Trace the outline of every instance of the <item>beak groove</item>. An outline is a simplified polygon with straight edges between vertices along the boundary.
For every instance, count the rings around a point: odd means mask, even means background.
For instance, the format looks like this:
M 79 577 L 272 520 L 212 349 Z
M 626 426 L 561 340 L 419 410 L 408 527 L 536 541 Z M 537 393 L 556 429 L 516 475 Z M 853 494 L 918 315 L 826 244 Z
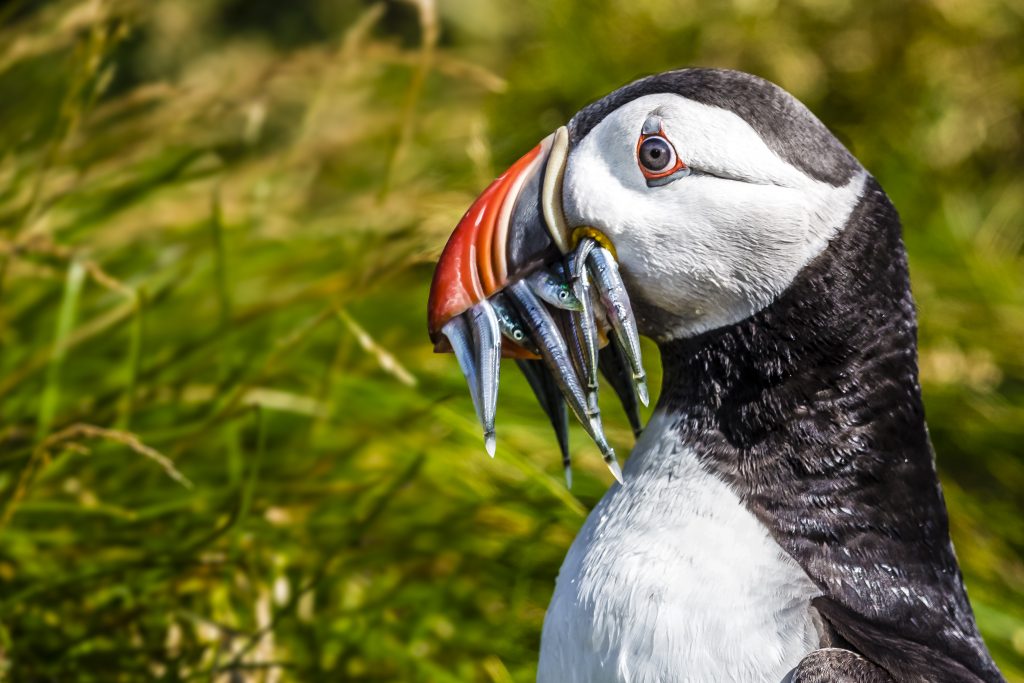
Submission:
M 509 233 L 514 221 L 517 204 L 527 184 L 553 164 L 552 148 L 559 137 L 557 132 L 544 140 L 490 184 L 465 213 L 446 244 L 437 265 L 431 287 L 428 324 L 431 337 L 437 344 L 441 327 L 452 318 L 506 286 L 510 275 L 510 256 Z

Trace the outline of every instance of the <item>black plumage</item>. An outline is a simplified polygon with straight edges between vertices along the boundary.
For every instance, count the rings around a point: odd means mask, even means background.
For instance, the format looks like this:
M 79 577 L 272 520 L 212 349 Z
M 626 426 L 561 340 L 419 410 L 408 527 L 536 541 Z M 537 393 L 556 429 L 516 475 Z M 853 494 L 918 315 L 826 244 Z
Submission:
M 977 630 L 948 533 L 948 519 L 926 427 L 918 377 L 915 315 L 898 215 L 879 185 L 869 178 L 867 189 L 844 229 L 773 304 L 740 323 L 662 345 L 664 377 L 661 406 L 676 416 L 675 429 L 719 476 L 728 481 L 783 548 L 797 560 L 823 592 L 814 605 L 842 642 L 904 681 L 1002 681 Z

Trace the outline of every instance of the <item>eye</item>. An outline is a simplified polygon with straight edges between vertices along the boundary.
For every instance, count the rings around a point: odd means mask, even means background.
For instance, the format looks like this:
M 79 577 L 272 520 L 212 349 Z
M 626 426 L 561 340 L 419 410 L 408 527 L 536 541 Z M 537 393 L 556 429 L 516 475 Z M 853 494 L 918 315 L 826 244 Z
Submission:
M 668 141 L 659 136 L 653 136 L 645 139 L 640 145 L 638 154 L 639 162 L 643 169 L 653 174 L 660 174 L 675 161 L 675 153 Z
M 664 185 L 676 179 L 689 173 L 688 167 L 679 159 L 675 149 L 665 134 L 661 118 L 657 116 L 651 116 L 645 121 L 636 149 L 638 165 L 647 182 L 648 187 Z

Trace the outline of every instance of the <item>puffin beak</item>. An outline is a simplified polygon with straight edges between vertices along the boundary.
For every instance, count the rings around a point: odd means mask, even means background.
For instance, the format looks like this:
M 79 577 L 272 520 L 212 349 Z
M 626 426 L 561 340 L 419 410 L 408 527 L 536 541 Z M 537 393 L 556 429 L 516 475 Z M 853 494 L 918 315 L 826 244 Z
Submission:
M 565 420 L 566 404 L 594 440 L 615 477 L 622 482 L 618 462 L 603 433 L 597 399 L 598 369 L 615 375 L 611 382 L 621 396 L 620 387 L 631 387 L 630 395 L 647 404 L 646 380 L 640 359 L 637 328 L 610 244 L 598 231 L 585 227 L 569 230 L 562 207 L 562 184 L 569 150 L 567 129 L 563 126 L 551 134 L 489 185 L 461 219 L 442 252 L 432 282 L 428 306 L 428 330 L 437 352 L 454 351 L 467 382 L 483 429 L 486 451 L 493 457 L 495 450 L 495 417 L 501 357 L 515 357 L 552 422 L 562 450 L 567 479 L 571 476 Z M 639 424 L 635 398 L 631 404 L 623 399 L 636 430 Z M 599 347 L 610 342 L 616 354 L 598 354 Z M 604 356 L 620 361 L 609 366 L 601 360 Z
M 556 261 L 567 248 L 564 230 L 549 231 L 544 219 L 544 205 L 548 204 L 548 214 L 555 214 L 563 227 L 561 204 L 561 182 L 568 149 L 566 128 L 562 127 L 542 141 L 489 185 L 469 208 L 448 240 L 436 267 L 429 298 L 429 331 L 437 351 L 449 350 L 442 328 L 452 319 L 548 262 Z M 523 358 L 537 357 L 523 349 L 514 346 L 505 350 L 506 355 Z

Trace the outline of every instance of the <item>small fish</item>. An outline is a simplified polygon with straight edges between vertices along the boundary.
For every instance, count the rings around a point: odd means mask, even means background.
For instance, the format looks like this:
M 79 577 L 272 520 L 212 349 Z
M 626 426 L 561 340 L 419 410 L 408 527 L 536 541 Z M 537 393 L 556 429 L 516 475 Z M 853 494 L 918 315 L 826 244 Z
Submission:
M 569 282 L 555 272 L 541 268 L 526 278 L 530 287 L 537 296 L 547 303 L 557 308 L 574 311 L 579 311 L 583 309 L 583 305 L 574 293 Z
M 540 351 L 530 336 L 525 324 L 515 309 L 504 294 L 498 293 L 492 296 L 489 300 L 497 316 L 499 326 L 503 335 L 529 352 L 540 355 Z
M 562 463 L 568 489 L 572 487 L 572 480 L 571 457 L 569 450 L 569 439 L 568 410 L 564 399 L 554 378 L 541 361 L 537 360 L 517 360 L 516 362 L 528 381 L 538 400 L 549 419 L 556 434 L 562 456 Z
M 649 402 L 649 396 L 644 369 L 642 363 L 638 331 L 635 319 L 624 284 L 619 273 L 618 265 L 610 252 L 605 247 L 594 244 L 586 253 L 586 266 L 596 287 L 611 326 L 619 340 L 632 374 L 632 380 L 640 402 L 646 406 Z M 589 240 L 582 240 L 581 246 Z
M 609 331 L 609 344 L 599 351 L 599 364 L 601 371 L 619 398 L 625 411 L 635 437 L 639 437 L 642 429 L 638 400 L 632 381 L 632 373 L 620 342 L 614 332 Z
M 491 305 L 486 299 L 472 306 L 467 313 L 473 343 L 479 394 L 479 416 L 483 427 L 486 451 L 493 458 L 496 446 L 495 433 L 495 420 L 499 381 L 501 350 L 501 335 L 499 322 Z
M 486 449 L 493 457 L 495 446 L 495 417 L 503 337 L 540 358 L 515 360 L 528 380 L 557 435 L 567 482 L 573 484 L 568 442 L 568 413 L 573 412 L 597 446 L 616 480 L 622 483 L 622 472 L 615 455 L 604 434 L 598 400 L 598 372 L 604 374 L 622 402 L 635 435 L 640 434 L 639 404 L 648 404 L 648 391 L 641 359 L 637 324 L 613 253 L 591 236 L 584 236 L 566 258 L 536 272 L 477 303 L 442 327 L 469 385 L 475 408 L 483 428 Z M 607 334 L 608 347 L 601 348 Z
M 622 474 L 614 452 L 604 435 L 599 413 L 591 413 L 586 394 L 570 357 L 569 350 L 553 317 L 529 286 L 520 281 L 511 285 L 506 291 L 525 322 L 541 351 L 542 360 L 551 372 L 571 409 L 600 450 L 603 458 L 615 478 L 622 483 Z
M 470 391 L 471 397 L 478 419 L 482 420 L 478 369 L 471 334 L 466 313 L 452 319 L 442 327 L 442 333 L 448 339 Z
M 598 342 L 597 327 L 591 298 L 589 276 L 587 270 L 583 268 L 579 277 L 572 280 L 572 287 L 577 298 L 581 303 L 581 309 L 572 313 L 575 333 L 584 351 L 584 362 L 588 387 L 590 391 L 596 393 L 598 389 Z

